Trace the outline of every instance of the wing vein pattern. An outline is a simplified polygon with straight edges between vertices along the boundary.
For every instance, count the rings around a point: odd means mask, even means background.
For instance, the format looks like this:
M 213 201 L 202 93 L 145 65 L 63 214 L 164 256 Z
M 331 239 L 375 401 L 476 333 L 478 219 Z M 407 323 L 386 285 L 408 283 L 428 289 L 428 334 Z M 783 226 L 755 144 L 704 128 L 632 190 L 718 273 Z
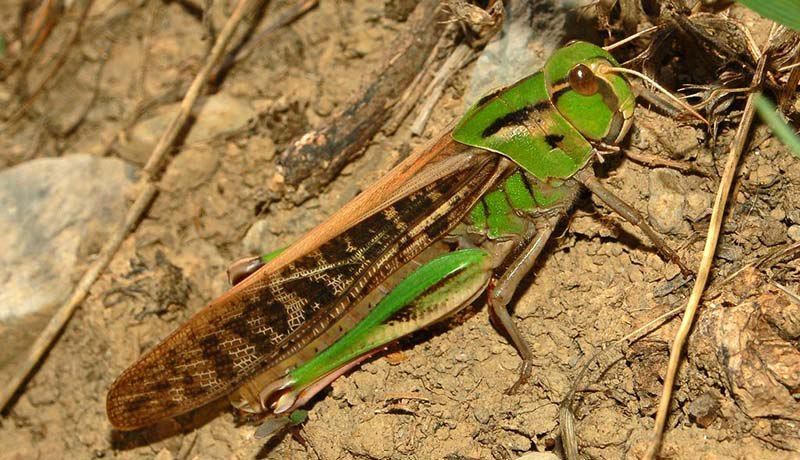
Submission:
M 349 312 L 356 303 L 395 271 L 445 234 L 463 218 L 478 199 L 500 176 L 500 156 L 476 153 L 475 161 L 434 180 L 360 221 L 337 236 L 278 270 L 204 308 L 120 376 L 109 391 L 106 410 L 115 427 L 133 428 L 150 424 L 162 418 L 179 415 L 231 392 L 249 378 L 288 357 L 328 329 L 330 325 Z

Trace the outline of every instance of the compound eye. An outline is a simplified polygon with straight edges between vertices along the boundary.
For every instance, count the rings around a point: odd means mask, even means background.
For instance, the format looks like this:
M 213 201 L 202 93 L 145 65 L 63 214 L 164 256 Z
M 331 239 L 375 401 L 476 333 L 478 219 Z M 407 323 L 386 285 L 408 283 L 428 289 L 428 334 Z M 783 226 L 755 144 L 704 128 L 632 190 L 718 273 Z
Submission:
M 579 64 L 571 69 L 568 76 L 568 81 L 571 88 L 581 95 L 586 96 L 590 96 L 596 94 L 599 89 L 599 84 L 598 79 L 589 67 L 583 64 Z

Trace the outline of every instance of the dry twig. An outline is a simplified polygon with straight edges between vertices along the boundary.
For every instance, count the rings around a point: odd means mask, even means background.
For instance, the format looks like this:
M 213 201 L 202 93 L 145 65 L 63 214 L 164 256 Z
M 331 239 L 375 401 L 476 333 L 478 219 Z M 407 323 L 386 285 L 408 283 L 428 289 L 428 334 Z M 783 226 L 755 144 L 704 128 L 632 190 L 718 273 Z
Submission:
M 157 21 L 162 15 L 163 4 L 160 2 L 153 2 L 145 29 L 145 34 L 141 41 L 142 57 L 142 62 L 136 79 L 137 97 L 141 100 L 147 98 L 146 80 L 149 67 L 153 37 L 156 31 L 157 25 Z
M 467 45 L 462 43 L 454 50 L 436 73 L 427 90 L 422 97 L 424 101 L 421 107 L 418 115 L 411 127 L 411 132 L 416 135 L 421 135 L 425 127 L 433 109 L 441 97 L 443 92 L 453 75 L 475 56 L 474 50 Z
M 107 266 L 127 236 L 136 226 L 157 193 L 156 179 L 166 155 L 171 149 L 181 130 L 187 121 L 196 102 L 208 80 L 208 76 L 222 55 L 237 27 L 247 11 L 252 0 L 240 0 L 229 18 L 203 67 L 197 74 L 182 101 L 179 112 L 162 135 L 150 156 L 137 185 L 140 191 L 136 199 L 128 211 L 122 224 L 107 242 L 95 261 L 83 276 L 67 302 L 61 305 L 31 348 L 27 357 L 16 368 L 7 386 L 0 391 L 0 409 L 4 409 L 13 396 L 26 380 L 30 373 L 58 337 L 74 312 L 87 296 L 92 285 Z
M 280 155 L 278 160 L 279 170 L 289 188 L 298 187 L 291 195 L 292 202 L 298 203 L 317 193 L 320 188 L 327 184 L 354 158 L 363 152 L 367 142 L 379 131 L 391 114 L 390 108 L 395 104 L 423 66 L 445 28 L 441 22 L 440 1 L 422 0 L 407 21 L 412 25 L 387 48 L 393 52 L 386 65 L 366 87 L 347 105 L 345 110 L 331 118 L 324 128 L 311 130 L 296 140 Z
M 731 147 L 712 211 L 707 238 L 694 287 L 690 297 L 678 332 L 672 346 L 669 363 L 655 423 L 652 442 L 645 456 L 646 459 L 654 459 L 659 453 L 670 405 L 675 378 L 685 342 L 689 334 L 698 305 L 703 295 L 713 261 L 728 197 L 740 158 L 745 146 L 755 113 L 754 101 L 757 93 L 753 91 L 748 98 L 743 116 Z M 759 86 L 764 72 L 767 56 L 762 55 L 754 78 L 753 87 Z
M 56 26 L 60 21 L 64 12 L 64 2 L 52 0 L 45 0 L 37 4 L 33 2 L 22 2 L 19 14 L 18 36 L 25 49 L 19 59 L 20 66 L 19 79 L 16 86 L 17 90 L 21 92 L 25 87 L 25 79 L 29 70 Z M 25 30 L 30 20 L 30 30 Z
M 384 125 L 383 132 L 388 135 L 394 134 L 399 128 L 402 123 L 416 106 L 422 98 L 422 94 L 429 85 L 434 76 L 434 65 L 438 60 L 441 50 L 445 49 L 453 45 L 453 34 L 457 26 L 451 22 L 447 27 L 430 53 L 426 61 L 422 67 L 401 97 L 393 107 L 393 115 Z

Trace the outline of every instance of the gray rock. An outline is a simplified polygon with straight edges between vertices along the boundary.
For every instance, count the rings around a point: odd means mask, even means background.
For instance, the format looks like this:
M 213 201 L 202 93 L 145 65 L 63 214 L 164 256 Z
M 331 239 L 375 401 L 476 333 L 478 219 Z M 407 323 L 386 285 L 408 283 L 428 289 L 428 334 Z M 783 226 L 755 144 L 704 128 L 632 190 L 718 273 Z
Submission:
M 491 41 L 480 55 L 473 68 L 469 88 L 464 97 L 464 101 L 468 106 L 490 91 L 497 88 L 499 84 L 510 84 L 529 75 L 543 66 L 547 58 L 561 44 L 564 37 L 567 12 L 577 6 L 573 0 L 551 0 L 537 3 L 520 1 L 506 2 L 506 17 L 511 19 L 503 22 L 503 33 L 498 35 L 499 39 Z M 536 25 L 531 24 L 531 18 L 535 18 Z
M 100 248 L 104 240 L 125 214 L 127 207 L 125 194 L 135 181 L 135 168 L 120 160 L 77 154 L 58 158 L 47 158 L 30 161 L 0 172 L 0 241 L 0 321 L 20 317 L 59 303 L 67 296 L 73 285 L 76 264 Z

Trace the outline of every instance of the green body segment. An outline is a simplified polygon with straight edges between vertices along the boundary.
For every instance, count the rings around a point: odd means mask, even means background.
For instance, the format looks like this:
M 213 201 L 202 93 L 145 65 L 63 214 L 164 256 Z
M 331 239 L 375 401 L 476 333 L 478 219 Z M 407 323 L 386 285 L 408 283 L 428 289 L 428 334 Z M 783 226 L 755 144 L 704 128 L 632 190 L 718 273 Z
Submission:
M 395 286 L 355 328 L 314 358 L 291 372 L 290 376 L 295 390 L 301 389 L 361 356 L 418 329 L 448 316 L 485 287 L 491 275 L 488 253 L 479 249 L 463 249 L 439 257 L 422 266 Z
M 453 131 L 453 138 L 458 142 L 496 152 L 505 155 L 527 172 L 544 183 L 554 179 L 565 179 L 570 177 L 587 163 L 591 156 L 592 146 L 566 119 L 560 115 L 550 101 L 543 74 L 538 72 L 499 92 L 484 98 L 469 110 Z
M 519 235 L 527 228 L 527 216 L 548 210 L 561 204 L 570 195 L 562 182 L 554 181 L 550 184 L 543 183 L 519 170 L 510 176 L 499 186 L 484 196 L 473 208 L 470 213 L 470 222 L 473 232 L 484 233 L 488 239 L 501 239 Z
M 486 216 L 484 227 L 489 238 L 494 239 L 512 235 L 519 234 L 524 230 L 524 223 L 521 218 L 514 212 L 514 208 L 509 203 L 508 196 L 504 190 L 501 188 L 493 191 L 484 196 L 478 206 L 473 209 L 473 213 L 477 211 Z

